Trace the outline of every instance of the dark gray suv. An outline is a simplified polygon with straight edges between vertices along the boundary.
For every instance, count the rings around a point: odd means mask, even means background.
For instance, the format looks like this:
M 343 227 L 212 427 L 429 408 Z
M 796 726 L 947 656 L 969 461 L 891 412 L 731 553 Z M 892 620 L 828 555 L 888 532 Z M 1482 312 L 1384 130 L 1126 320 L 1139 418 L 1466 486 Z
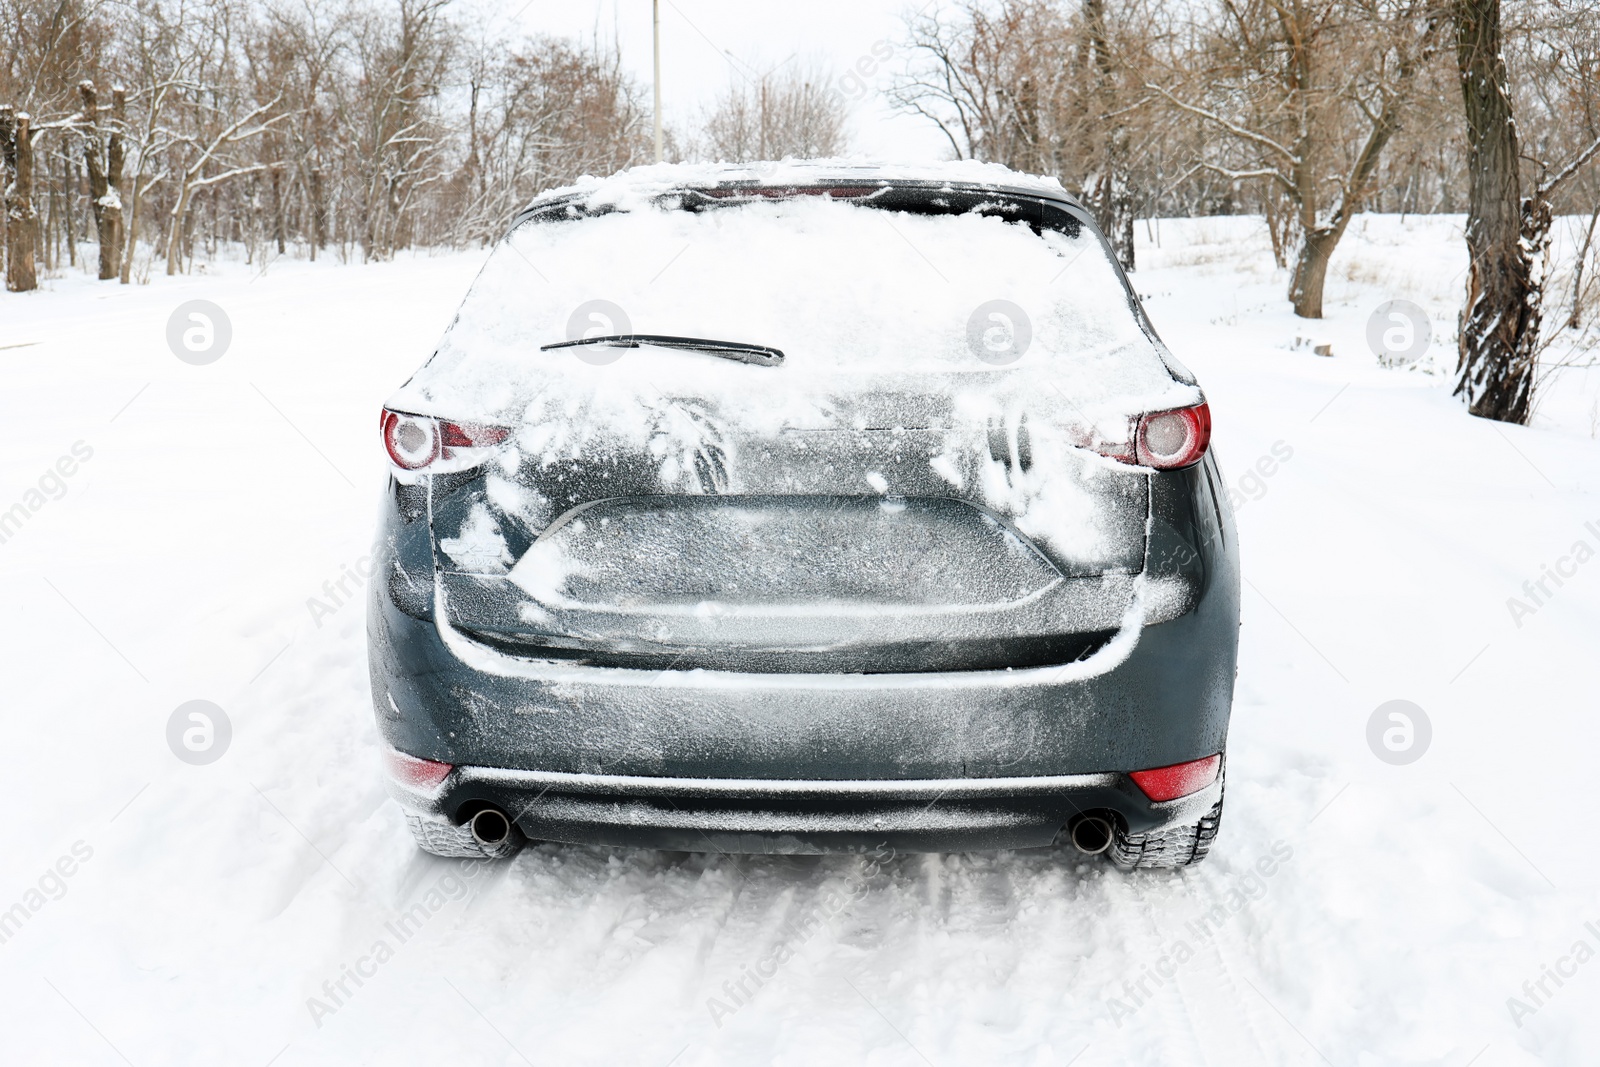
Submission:
M 393 467 L 380 521 L 368 627 L 372 688 L 391 788 L 423 849 L 450 856 L 504 856 L 526 840 L 725 852 L 946 851 L 1068 845 L 1130 867 L 1178 867 L 1202 860 L 1218 829 L 1238 636 L 1238 569 L 1233 528 L 1202 392 L 1158 338 L 1089 214 L 1056 184 L 973 162 L 910 170 L 789 163 L 760 168 L 649 166 L 547 195 L 521 214 L 493 251 L 432 358 L 386 404 L 380 430 Z

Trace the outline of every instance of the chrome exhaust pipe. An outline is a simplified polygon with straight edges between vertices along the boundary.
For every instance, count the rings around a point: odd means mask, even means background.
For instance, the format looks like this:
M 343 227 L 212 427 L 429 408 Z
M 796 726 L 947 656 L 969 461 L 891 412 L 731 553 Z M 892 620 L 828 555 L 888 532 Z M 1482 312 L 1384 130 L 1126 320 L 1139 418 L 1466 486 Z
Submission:
M 1085 855 L 1096 855 L 1104 853 L 1111 845 L 1116 831 L 1111 819 L 1099 814 L 1085 814 L 1076 819 L 1069 828 L 1069 839 L 1076 850 Z
M 469 826 L 473 838 L 488 854 L 495 854 L 510 844 L 513 836 L 513 826 L 506 814 L 496 808 L 489 807 L 481 810 L 472 816 Z

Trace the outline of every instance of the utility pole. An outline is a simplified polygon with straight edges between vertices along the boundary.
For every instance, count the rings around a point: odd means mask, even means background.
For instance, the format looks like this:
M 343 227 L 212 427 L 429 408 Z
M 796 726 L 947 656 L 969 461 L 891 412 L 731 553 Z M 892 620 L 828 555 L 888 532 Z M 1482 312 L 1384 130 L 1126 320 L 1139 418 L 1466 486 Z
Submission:
M 653 47 L 654 69 L 654 150 L 655 162 L 659 163 L 663 161 L 663 147 L 661 101 L 660 17 L 660 0 L 653 0 Z

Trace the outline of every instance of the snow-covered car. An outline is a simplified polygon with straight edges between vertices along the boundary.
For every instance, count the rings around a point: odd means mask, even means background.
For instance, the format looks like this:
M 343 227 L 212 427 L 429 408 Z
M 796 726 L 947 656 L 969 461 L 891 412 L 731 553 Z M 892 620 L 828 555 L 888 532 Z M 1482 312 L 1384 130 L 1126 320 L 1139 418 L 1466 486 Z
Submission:
M 550 193 L 522 212 L 495 247 L 432 358 L 386 403 L 380 429 L 393 468 L 379 527 L 368 624 L 372 688 L 391 788 L 422 848 L 443 855 L 504 855 L 526 840 L 727 852 L 944 851 L 1071 845 L 1128 867 L 1186 866 L 1203 858 L 1218 829 L 1238 637 L 1238 572 L 1234 531 L 1201 389 L 1158 338 L 1091 216 L 1056 183 L 973 162 L 910 170 L 814 162 L 758 167 L 648 166 Z

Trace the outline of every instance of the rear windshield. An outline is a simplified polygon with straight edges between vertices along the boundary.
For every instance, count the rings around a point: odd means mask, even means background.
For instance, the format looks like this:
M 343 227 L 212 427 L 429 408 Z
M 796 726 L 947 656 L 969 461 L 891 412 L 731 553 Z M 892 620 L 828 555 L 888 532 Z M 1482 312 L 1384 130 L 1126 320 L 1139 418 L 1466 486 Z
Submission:
M 1028 379 L 1027 392 L 1065 396 L 1078 411 L 1115 422 L 1127 413 L 1192 402 L 1193 387 L 1176 382 L 1101 237 L 1061 203 L 978 191 L 862 189 L 827 195 L 774 195 L 749 190 L 659 191 L 547 204 L 526 213 L 492 252 L 434 356 L 394 400 L 413 409 L 489 414 L 523 408 L 531 395 L 572 396 L 572 410 L 608 395 L 625 422 L 631 394 L 727 395 L 732 403 L 770 403 L 884 376 L 957 397 L 968 395 L 961 380 Z M 701 351 L 546 346 L 584 337 L 631 334 L 699 338 L 782 350 L 782 366 L 753 367 Z
M 877 370 L 970 364 L 978 357 L 991 365 L 1065 357 L 1077 362 L 1139 357 L 1161 372 L 1138 314 L 1102 240 L 1066 208 L 1023 199 L 843 189 L 832 195 L 755 195 L 747 191 L 684 192 L 629 206 L 553 205 L 525 216 L 497 248 L 464 306 L 460 323 L 493 333 L 492 341 L 550 344 L 586 334 L 631 333 L 701 337 L 771 346 L 784 351 L 788 364 L 841 365 Z

